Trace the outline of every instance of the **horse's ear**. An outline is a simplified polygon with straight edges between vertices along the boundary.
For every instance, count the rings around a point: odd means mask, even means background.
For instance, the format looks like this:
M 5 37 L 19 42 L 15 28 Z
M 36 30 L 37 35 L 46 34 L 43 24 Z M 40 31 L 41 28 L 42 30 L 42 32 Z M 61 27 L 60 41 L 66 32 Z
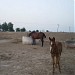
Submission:
M 55 41 L 55 37 L 53 37 L 54 42 Z
M 50 40 L 51 40 L 50 36 L 49 39 Z

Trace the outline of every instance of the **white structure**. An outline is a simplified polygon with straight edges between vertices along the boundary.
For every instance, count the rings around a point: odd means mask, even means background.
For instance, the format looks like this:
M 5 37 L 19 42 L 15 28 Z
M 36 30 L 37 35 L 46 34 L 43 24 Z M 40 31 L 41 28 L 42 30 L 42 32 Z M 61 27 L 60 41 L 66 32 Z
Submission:
M 33 42 L 32 38 L 31 37 L 23 36 L 22 37 L 22 43 L 25 44 L 32 44 Z

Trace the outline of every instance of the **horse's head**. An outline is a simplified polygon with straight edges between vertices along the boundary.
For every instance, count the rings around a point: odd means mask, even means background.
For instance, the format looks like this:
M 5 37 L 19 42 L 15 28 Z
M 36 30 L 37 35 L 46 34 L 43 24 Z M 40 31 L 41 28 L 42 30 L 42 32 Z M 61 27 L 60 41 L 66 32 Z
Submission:
M 28 35 L 30 38 L 31 34 L 31 33 L 29 33 Z
M 49 36 L 50 44 L 50 50 L 51 54 L 53 51 L 53 47 L 55 44 L 55 37 L 51 38 Z
M 51 47 L 53 44 L 55 44 L 55 37 L 51 38 L 49 37 Z

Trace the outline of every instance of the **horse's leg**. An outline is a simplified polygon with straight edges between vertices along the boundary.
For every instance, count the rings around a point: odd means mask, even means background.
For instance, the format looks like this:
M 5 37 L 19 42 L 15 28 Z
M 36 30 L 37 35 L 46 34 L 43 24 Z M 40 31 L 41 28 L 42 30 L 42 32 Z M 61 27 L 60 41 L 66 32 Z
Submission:
M 32 45 L 35 45 L 36 43 L 35 39 L 33 39 L 33 41 Z
M 60 62 L 60 55 L 58 58 L 58 63 L 59 71 L 61 74 Z
M 56 55 L 55 60 L 55 66 L 57 69 L 58 61 L 58 57 Z
M 34 39 L 31 40 L 33 40 L 32 45 L 34 45 Z
M 52 56 L 53 64 L 53 75 L 54 75 L 55 67 L 54 68 L 55 65 L 54 56 Z
M 44 42 L 42 37 L 41 41 L 42 43 L 42 48 L 43 46 L 43 42 Z
M 59 72 L 61 73 L 60 64 L 60 56 L 57 56 L 56 64 L 57 64 L 59 68 Z

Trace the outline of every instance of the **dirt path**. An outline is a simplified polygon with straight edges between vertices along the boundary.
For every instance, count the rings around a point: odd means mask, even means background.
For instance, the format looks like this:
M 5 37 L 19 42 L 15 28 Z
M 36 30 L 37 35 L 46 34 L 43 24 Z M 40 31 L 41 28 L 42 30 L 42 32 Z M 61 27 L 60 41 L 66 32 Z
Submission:
M 12 40 L 2 39 L 4 40 L 0 40 L 0 45 L 2 43 L 6 43 L 11 41 Z

